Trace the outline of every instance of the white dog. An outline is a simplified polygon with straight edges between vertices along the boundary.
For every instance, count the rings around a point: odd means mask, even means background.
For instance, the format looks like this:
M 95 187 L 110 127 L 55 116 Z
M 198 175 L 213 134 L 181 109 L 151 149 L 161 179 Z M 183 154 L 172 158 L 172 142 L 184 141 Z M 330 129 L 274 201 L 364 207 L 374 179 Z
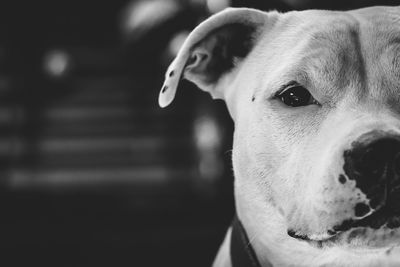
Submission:
M 287 13 L 263 12 L 251 9 L 228 9 L 207 19 L 191 33 L 167 71 L 165 83 L 159 97 L 159 103 L 163 108 L 172 102 L 181 79 L 187 79 L 216 98 L 224 99 L 235 124 L 233 159 L 237 220 L 229 230 L 213 266 L 400 266 L 400 7 L 374 7 L 345 12 L 313 10 Z

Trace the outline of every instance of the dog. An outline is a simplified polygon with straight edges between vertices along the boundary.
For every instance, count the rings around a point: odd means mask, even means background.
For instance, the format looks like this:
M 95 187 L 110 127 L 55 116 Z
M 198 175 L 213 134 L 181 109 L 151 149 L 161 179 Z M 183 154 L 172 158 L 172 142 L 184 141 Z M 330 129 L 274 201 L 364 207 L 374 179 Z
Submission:
M 213 266 L 246 266 L 233 262 L 237 254 L 247 254 L 253 266 L 400 266 L 400 7 L 386 7 L 380 6 L 348 11 L 333 11 L 311 10 L 280 13 L 275 11 L 267 12 L 244 8 L 229 8 L 208 18 L 192 31 L 166 72 L 165 81 L 159 96 L 159 105 L 164 108 L 173 101 L 180 80 L 186 79 L 216 99 L 223 99 L 235 124 L 232 158 L 234 175 L 234 193 L 238 226 L 229 228 Z M 231 243 L 244 239 L 243 253 Z

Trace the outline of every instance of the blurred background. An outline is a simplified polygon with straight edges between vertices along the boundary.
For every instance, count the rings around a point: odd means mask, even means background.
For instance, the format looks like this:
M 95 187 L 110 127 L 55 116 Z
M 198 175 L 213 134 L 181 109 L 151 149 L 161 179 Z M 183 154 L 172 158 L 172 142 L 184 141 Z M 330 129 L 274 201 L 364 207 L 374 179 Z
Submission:
M 377 4 L 395 5 L 397 1 L 341 0 L 332 2 L 311 0 L 167 0 L 59 1 L 1 1 L 0 10 L 0 266 L 73 266 L 210 266 L 232 217 L 234 210 L 232 191 L 233 176 L 230 160 L 233 125 L 222 102 L 214 101 L 187 82 L 183 82 L 174 103 L 166 109 L 160 109 L 157 104 L 158 93 L 163 81 L 164 72 L 190 30 L 211 14 L 219 11 L 228 6 L 246 6 L 265 10 L 276 9 L 282 11 L 311 8 L 321 8 L 342 10 Z

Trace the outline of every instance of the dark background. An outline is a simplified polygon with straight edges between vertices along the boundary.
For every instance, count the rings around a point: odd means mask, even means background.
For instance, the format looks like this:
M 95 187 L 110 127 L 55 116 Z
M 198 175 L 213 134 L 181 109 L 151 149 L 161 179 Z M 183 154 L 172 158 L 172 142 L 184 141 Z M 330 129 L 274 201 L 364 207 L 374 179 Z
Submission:
M 158 92 L 163 81 L 163 74 L 173 55 L 168 49 L 176 34 L 190 30 L 211 13 L 204 1 L 164 0 L 177 6 L 176 12 L 161 23 L 156 22 L 165 10 L 153 10 L 147 21 L 130 28 L 126 26 L 127 17 L 140 1 L 1 1 L 0 9 L 0 266 L 210 266 L 232 217 L 234 211 L 230 154 L 233 126 L 222 102 L 214 101 L 184 81 L 175 101 L 170 107 L 163 110 L 157 106 Z M 396 1 L 315 1 L 244 0 L 231 2 L 231 6 L 244 6 L 284 11 L 309 8 L 345 9 L 378 4 L 396 5 Z M 147 25 L 152 25 L 145 30 L 139 30 Z

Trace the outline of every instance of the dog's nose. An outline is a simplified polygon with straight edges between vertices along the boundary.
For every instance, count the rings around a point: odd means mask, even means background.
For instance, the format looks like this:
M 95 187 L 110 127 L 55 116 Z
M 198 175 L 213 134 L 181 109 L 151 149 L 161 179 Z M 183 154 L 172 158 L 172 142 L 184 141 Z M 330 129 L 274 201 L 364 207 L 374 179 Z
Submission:
M 344 170 L 349 179 L 356 181 L 356 186 L 364 192 L 370 200 L 370 206 L 374 208 L 383 203 L 392 199 L 398 201 L 400 194 L 400 183 L 399 179 L 400 173 L 400 135 L 393 134 L 381 131 L 372 131 L 361 136 L 352 144 L 352 148 L 344 152 Z M 395 206 L 398 206 L 400 211 L 400 203 L 396 203 Z

